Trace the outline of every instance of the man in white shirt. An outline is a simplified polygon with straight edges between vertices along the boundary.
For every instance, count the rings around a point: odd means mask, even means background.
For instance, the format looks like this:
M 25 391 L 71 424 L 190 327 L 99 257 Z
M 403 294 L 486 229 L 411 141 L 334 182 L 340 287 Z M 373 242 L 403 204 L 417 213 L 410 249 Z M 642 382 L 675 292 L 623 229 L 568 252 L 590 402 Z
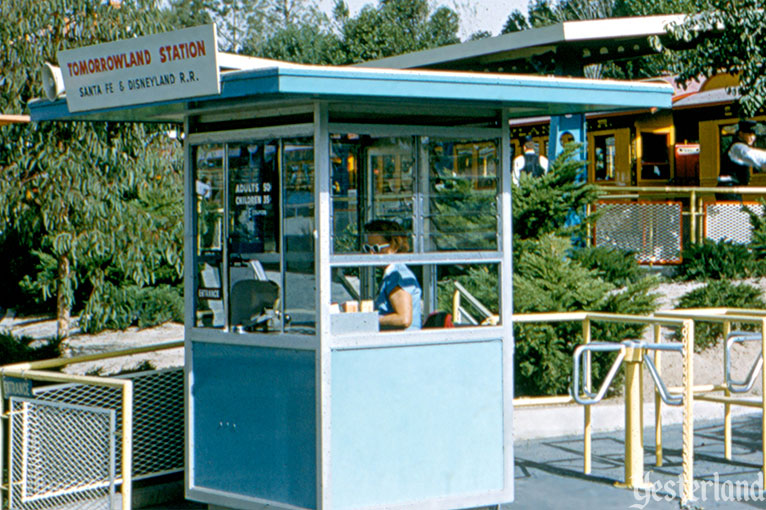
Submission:
M 535 177 L 539 177 L 547 173 L 549 164 L 547 158 L 538 155 L 536 151 L 536 143 L 529 137 L 527 137 L 523 146 L 523 154 L 516 157 L 513 162 L 512 177 L 512 182 L 518 186 L 520 181 L 520 176 L 522 172 L 527 173 Z
M 748 186 L 751 176 L 751 168 L 757 172 L 766 171 L 766 150 L 753 147 L 756 139 L 755 128 L 757 124 L 752 121 L 739 121 L 736 138 L 723 160 L 718 183 L 720 187 Z M 717 194 L 718 200 L 741 200 L 741 195 L 735 194 L 722 195 Z

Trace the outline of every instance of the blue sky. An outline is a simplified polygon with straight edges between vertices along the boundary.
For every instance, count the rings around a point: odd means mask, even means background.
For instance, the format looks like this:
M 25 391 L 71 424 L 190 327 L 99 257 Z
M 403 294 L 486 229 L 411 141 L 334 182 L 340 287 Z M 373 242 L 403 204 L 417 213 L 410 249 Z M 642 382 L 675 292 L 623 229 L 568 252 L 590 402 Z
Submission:
M 527 10 L 528 0 L 430 0 L 432 6 L 445 5 L 452 8 L 461 15 L 461 27 L 459 35 L 463 39 L 467 38 L 470 34 L 482 30 L 488 31 L 497 36 L 512 10 L 518 9 L 525 14 Z M 367 4 L 376 5 L 378 0 L 345 0 L 352 15 L 356 14 Z M 328 11 L 332 10 L 333 0 L 318 0 L 318 4 L 324 9 Z

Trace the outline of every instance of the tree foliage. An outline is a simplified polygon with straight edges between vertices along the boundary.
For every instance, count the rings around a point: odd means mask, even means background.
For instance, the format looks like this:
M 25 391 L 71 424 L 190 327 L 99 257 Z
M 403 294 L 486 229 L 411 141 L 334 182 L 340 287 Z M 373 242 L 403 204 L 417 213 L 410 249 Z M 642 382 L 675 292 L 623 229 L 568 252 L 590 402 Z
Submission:
M 739 77 L 739 84 L 736 90 L 739 96 L 738 101 L 742 116 L 753 116 L 764 106 L 766 99 L 766 75 L 763 70 L 766 59 L 766 33 L 764 29 L 764 2 L 760 0 L 739 0 L 735 2 L 724 0 L 705 0 L 698 3 L 698 13 L 687 18 L 683 23 L 671 26 L 669 30 L 673 42 L 663 45 L 658 38 L 656 43 L 670 63 L 670 70 L 679 76 L 679 81 L 687 83 L 700 77 L 709 77 L 726 72 Z
M 459 16 L 451 9 L 443 6 L 432 12 L 426 0 L 382 0 L 376 8 L 370 5 L 365 6 L 357 17 L 347 19 L 343 25 L 341 36 L 342 41 L 341 45 L 346 59 L 349 63 L 371 60 L 460 42 L 457 36 L 459 25 Z
M 55 296 L 60 337 L 68 336 L 70 312 L 76 305 L 76 290 L 89 290 L 87 307 L 106 306 L 93 291 L 109 279 L 134 281 L 138 286 L 152 283 L 160 266 L 171 267 L 176 282 L 181 271 L 181 171 L 171 165 L 178 154 L 177 143 L 167 142 L 162 133 L 168 128 L 71 122 L 18 125 L 0 130 L 0 167 L 5 177 L 0 183 L 0 212 L 7 228 L 35 235 L 29 241 L 39 262 L 37 271 L 27 276 L 26 287 L 41 292 L 43 297 Z M 0 3 L 2 52 L 0 58 L 3 81 L 0 87 L 0 110 L 6 113 L 23 113 L 30 99 L 42 96 L 40 72 L 44 62 L 55 62 L 56 51 L 163 31 L 169 28 L 166 16 L 153 2 L 127 1 L 113 5 L 82 0 L 38 2 L 21 0 Z

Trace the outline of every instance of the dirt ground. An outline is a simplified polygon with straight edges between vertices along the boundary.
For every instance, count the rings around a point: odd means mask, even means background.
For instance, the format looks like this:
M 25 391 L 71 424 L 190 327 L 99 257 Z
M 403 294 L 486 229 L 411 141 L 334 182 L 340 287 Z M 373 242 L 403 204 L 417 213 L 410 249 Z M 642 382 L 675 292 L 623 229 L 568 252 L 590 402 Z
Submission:
M 724 346 L 721 342 L 701 353 L 695 353 L 693 367 L 695 384 L 720 384 L 724 382 Z M 760 342 L 747 342 L 733 346 L 731 364 L 732 372 L 736 379 L 745 380 L 760 352 Z M 670 310 L 675 308 L 681 296 L 705 284 L 697 282 L 685 283 L 674 283 L 661 284 L 656 292 L 660 295 L 658 310 Z M 682 360 L 680 355 L 675 353 L 663 353 L 661 365 L 662 378 L 667 386 L 680 386 L 682 382 Z M 644 376 L 644 390 L 645 400 L 653 399 L 654 384 L 646 370 Z M 746 283 L 759 287 L 766 293 L 766 278 L 746 280 Z M 757 378 L 752 394 L 761 395 L 761 377 Z M 648 327 L 643 338 L 648 341 L 652 341 L 653 332 Z M 663 330 L 666 339 L 672 332 Z
M 71 336 L 62 346 L 64 355 L 69 357 L 127 349 L 144 345 L 164 343 L 183 339 L 183 325 L 171 323 L 147 329 L 130 328 L 125 331 L 108 331 L 93 335 L 80 334 L 75 322 Z M 64 369 L 67 373 L 111 375 L 121 371 L 134 369 L 141 364 L 147 362 L 156 369 L 183 365 L 183 348 L 177 348 L 158 352 L 71 365 Z M 695 355 L 694 362 L 695 384 L 718 384 L 724 381 L 723 356 L 723 345 L 720 344 Z M 35 338 L 50 338 L 56 335 L 55 321 L 39 318 L 17 318 L 7 316 L 0 321 L 0 329 L 8 330 L 18 336 L 25 335 Z M 745 379 L 760 350 L 760 342 L 749 342 L 735 346 L 731 363 L 733 372 L 738 379 Z M 656 291 L 659 295 L 660 309 L 673 309 L 682 295 L 702 285 L 702 283 L 671 283 L 661 284 Z M 661 369 L 666 386 L 679 386 L 682 381 L 682 361 L 680 355 L 675 353 L 663 353 Z M 653 382 L 645 370 L 644 381 L 645 397 L 651 400 L 653 393 Z M 747 281 L 766 290 L 766 278 Z M 643 339 L 651 340 L 652 330 L 648 327 Z M 756 394 L 760 394 L 760 377 L 755 386 Z M 664 331 L 665 336 L 671 331 Z
M 95 335 L 81 334 L 77 328 L 75 321 L 70 338 L 64 341 L 61 347 L 63 356 L 72 357 L 130 349 L 136 347 L 155 344 L 162 344 L 175 341 L 182 341 L 184 336 L 184 328 L 181 324 L 167 323 L 157 327 L 144 329 L 130 328 L 124 331 L 106 331 Z M 110 375 L 134 369 L 146 363 L 157 369 L 180 366 L 184 364 L 182 347 L 155 352 L 70 365 L 62 370 L 67 373 L 97 375 Z M 9 330 L 15 335 L 42 339 L 56 337 L 56 321 L 42 318 L 11 318 L 6 316 L 0 323 L 0 329 Z

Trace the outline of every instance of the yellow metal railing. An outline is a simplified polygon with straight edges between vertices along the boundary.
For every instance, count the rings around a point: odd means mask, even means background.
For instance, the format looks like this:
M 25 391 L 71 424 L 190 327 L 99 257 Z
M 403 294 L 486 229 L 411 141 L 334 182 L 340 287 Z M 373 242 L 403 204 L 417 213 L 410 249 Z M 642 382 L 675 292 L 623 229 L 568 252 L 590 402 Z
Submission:
M 670 392 L 683 394 L 682 455 L 683 481 L 681 500 L 683 504 L 693 499 L 693 447 L 693 403 L 694 399 L 724 404 L 724 454 L 726 459 L 731 460 L 732 406 L 737 405 L 758 408 L 766 417 L 766 398 L 754 399 L 746 397 L 733 397 L 724 380 L 721 384 L 694 385 L 693 357 L 694 349 L 694 327 L 697 322 L 716 322 L 724 324 L 724 338 L 730 333 L 733 323 L 747 323 L 757 325 L 760 332 L 761 356 L 766 352 L 766 310 L 718 308 L 661 311 L 649 316 L 636 316 L 583 312 L 521 314 L 514 315 L 514 323 L 557 322 L 582 321 L 583 346 L 593 342 L 591 323 L 599 321 L 653 325 L 653 341 L 658 345 L 661 341 L 661 331 L 663 327 L 680 328 L 683 344 L 682 386 L 669 388 Z M 626 376 L 625 402 L 626 414 L 625 449 L 625 483 L 620 485 L 628 487 L 640 487 L 643 482 L 643 468 L 642 373 L 640 363 L 640 353 L 630 351 L 630 362 L 637 362 L 631 367 L 634 372 L 632 377 Z M 591 473 L 592 424 L 590 406 L 583 405 L 583 429 L 583 470 L 586 475 Z M 522 397 L 514 399 L 514 407 L 525 407 L 576 403 L 572 396 L 547 396 L 543 397 Z M 655 388 L 655 431 L 656 465 L 661 466 L 663 461 L 661 400 L 659 392 Z M 654 350 L 653 358 L 657 373 L 661 376 L 661 350 Z M 762 420 L 762 452 L 766 452 L 766 420 Z M 766 378 L 761 374 L 761 394 L 766 396 Z M 761 472 L 766 478 L 766 457 L 763 453 Z M 588 369 L 584 386 L 587 391 L 591 391 Z M 713 395 L 722 391 L 724 395 Z
M 693 376 L 693 354 L 694 339 L 693 322 L 689 319 L 672 317 L 646 316 L 639 316 L 591 312 L 515 314 L 514 323 L 529 323 L 544 322 L 549 323 L 578 321 L 582 323 L 583 346 L 593 342 L 592 323 L 599 322 L 633 324 L 641 324 L 654 326 L 654 343 L 661 343 L 660 327 L 680 328 L 683 340 L 684 399 L 683 422 L 684 453 L 683 451 L 684 479 L 682 501 L 685 502 L 692 498 L 693 465 L 693 418 L 692 414 L 693 396 L 692 388 Z M 642 373 L 639 363 L 632 365 L 634 377 L 626 377 L 626 417 L 625 444 L 626 457 L 624 487 L 641 487 L 643 483 L 643 427 L 642 406 L 643 396 Z M 583 470 L 586 475 L 592 472 L 592 425 L 591 406 L 585 405 L 583 409 Z M 554 396 L 552 397 L 525 397 L 514 400 L 514 407 L 538 405 L 549 405 L 553 403 L 574 403 L 572 396 Z M 585 369 L 584 389 L 588 392 L 593 388 L 589 370 Z M 630 363 L 637 362 L 637 353 L 631 353 Z M 586 364 L 590 363 L 589 354 L 586 354 Z
M 121 477 L 122 481 L 122 510 L 130 510 L 132 503 L 132 468 L 133 426 L 133 384 L 132 380 L 96 376 L 74 375 L 51 371 L 70 365 L 86 362 L 133 355 L 183 347 L 184 341 L 174 341 L 118 351 L 68 358 L 61 358 L 13 364 L 0 367 L 0 377 L 11 377 L 44 382 L 70 383 L 115 388 L 121 391 L 122 433 Z M 0 417 L 6 418 L 4 406 L 5 396 L 0 384 Z M 4 454 L 3 449 L 4 441 L 0 439 L 0 474 L 4 469 Z M 4 419 L 0 419 L 0 438 L 4 438 L 7 432 Z M 0 508 L 4 508 L 3 493 L 0 489 Z M 10 491 L 10 482 L 4 488 Z

